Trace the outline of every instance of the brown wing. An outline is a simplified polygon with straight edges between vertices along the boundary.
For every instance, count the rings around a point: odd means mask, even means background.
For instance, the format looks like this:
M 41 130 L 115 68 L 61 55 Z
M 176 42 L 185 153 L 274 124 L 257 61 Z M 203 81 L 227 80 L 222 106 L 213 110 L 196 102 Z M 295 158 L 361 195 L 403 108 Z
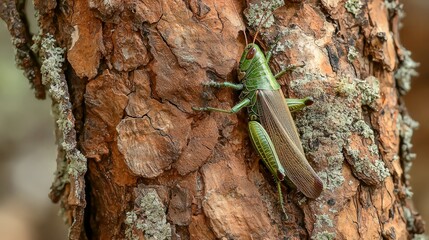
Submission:
M 258 110 L 261 123 L 267 132 L 271 139 L 287 176 L 304 195 L 311 198 L 317 198 L 323 189 L 323 184 L 321 180 L 309 164 L 305 157 L 301 142 L 293 120 L 290 113 L 281 90 L 258 90 L 257 101 Z

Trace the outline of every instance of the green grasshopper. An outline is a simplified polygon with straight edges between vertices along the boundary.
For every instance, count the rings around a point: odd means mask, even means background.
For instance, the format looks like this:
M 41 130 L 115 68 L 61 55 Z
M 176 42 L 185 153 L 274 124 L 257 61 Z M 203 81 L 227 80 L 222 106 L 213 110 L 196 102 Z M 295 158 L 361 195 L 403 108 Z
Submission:
M 271 49 L 266 56 L 255 42 L 257 32 L 252 43 L 248 44 L 246 39 L 246 46 L 239 62 L 239 77 L 240 83 L 224 82 L 220 83 L 212 81 L 204 85 L 221 88 L 221 87 L 230 88 L 242 91 L 239 97 L 240 102 L 228 110 L 210 107 L 193 108 L 197 111 L 211 111 L 227 113 L 236 113 L 243 108 L 247 107 L 249 118 L 248 124 L 251 141 L 254 147 L 273 176 L 276 183 L 279 196 L 279 201 L 285 214 L 280 182 L 284 180 L 285 176 L 306 196 L 310 198 L 317 198 L 323 190 L 323 184 L 321 180 L 309 164 L 305 157 L 303 148 L 295 125 L 290 112 L 299 110 L 313 103 L 312 98 L 296 99 L 285 99 L 280 86 L 276 79 L 295 67 L 289 67 L 274 75 L 273 74 L 268 64 L 271 57 Z

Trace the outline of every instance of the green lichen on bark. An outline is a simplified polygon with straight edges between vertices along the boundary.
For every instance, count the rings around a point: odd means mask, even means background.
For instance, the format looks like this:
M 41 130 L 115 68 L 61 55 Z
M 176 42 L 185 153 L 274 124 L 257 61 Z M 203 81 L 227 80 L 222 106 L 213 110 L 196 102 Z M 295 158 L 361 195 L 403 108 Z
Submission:
M 396 0 L 384 0 L 384 4 L 385 6 L 388 10 L 397 14 L 399 18 L 399 20 L 400 20 L 406 16 L 405 15 L 403 8 L 403 3 L 401 3 Z M 402 26 L 402 25 L 401 21 L 398 22 L 398 27 L 401 28 Z M 393 13 L 392 14 L 393 16 Z
M 253 27 L 251 28 L 256 28 L 260 25 L 259 24 L 263 23 L 262 27 L 267 28 L 269 28 L 274 22 L 274 18 L 272 15 L 272 13 L 275 9 L 284 5 L 284 0 L 274 0 L 272 1 L 263 1 L 259 4 L 256 4 L 250 3 L 245 13 L 248 22 L 248 26 Z
M 321 232 L 319 232 L 315 235 L 311 237 L 311 239 L 316 240 L 334 240 L 336 238 L 336 234 L 331 232 L 325 231 Z
M 57 46 L 55 38 L 49 34 L 34 37 L 35 43 L 31 49 L 40 55 L 41 63 L 42 83 L 47 87 L 49 95 L 52 100 L 52 114 L 56 123 L 56 134 L 58 149 L 56 179 L 52 185 L 53 195 L 59 195 L 62 191 L 66 183 L 70 182 L 70 176 L 76 178 L 83 177 L 86 171 L 86 158 L 76 147 L 76 133 L 74 129 L 74 119 L 67 84 L 62 68 L 65 60 L 64 55 L 64 49 Z
M 400 47 L 402 54 L 403 52 L 403 57 L 400 64 L 399 68 L 396 70 L 395 75 L 394 74 L 397 83 L 399 92 L 403 95 L 405 95 L 411 88 L 411 81 L 412 77 L 419 75 L 415 69 L 419 66 L 419 63 L 415 62 L 411 57 L 411 52 L 403 47 Z
M 378 178 L 378 182 L 382 182 L 386 177 L 390 176 L 390 172 L 386 167 L 384 163 L 379 157 L 379 151 L 378 147 L 375 143 L 375 139 L 373 130 L 362 120 L 358 120 L 353 126 L 353 131 L 357 132 L 364 138 L 371 140 L 371 142 L 368 147 L 370 155 L 364 155 L 358 150 L 352 147 L 352 143 L 348 143 L 345 149 L 351 160 L 349 160 L 350 164 L 353 166 L 352 171 L 359 176 L 366 176 L 371 178 L 371 173 L 375 173 L 377 178 Z M 369 160 L 373 155 L 377 158 L 373 161 Z
M 327 214 L 324 214 L 320 215 L 316 215 L 316 219 L 315 226 L 321 228 L 325 226 L 329 227 L 333 227 L 333 222 Z
M 359 55 L 359 54 L 355 47 L 354 46 L 350 46 L 348 50 L 347 59 L 348 57 L 349 62 L 353 62 Z
M 398 123 L 399 135 L 401 138 L 401 157 L 404 169 L 405 177 L 408 181 L 410 178 L 409 172 L 412 166 L 412 161 L 416 158 L 416 154 L 411 151 L 413 150 L 411 150 L 413 146 L 412 142 L 411 142 L 414 131 L 419 126 L 418 122 L 414 121 L 409 115 L 399 115 L 398 119 Z
M 345 7 L 347 11 L 351 13 L 356 17 L 361 13 L 361 9 L 363 5 L 364 4 L 360 1 L 362 0 L 347 0 L 345 4 Z
M 402 102 L 403 107 L 397 119 L 397 127 L 401 141 L 400 150 L 400 157 L 404 173 L 405 183 L 400 190 L 405 197 L 409 199 L 413 196 L 412 189 L 410 185 L 410 172 L 413 162 L 416 157 L 416 154 L 412 152 L 413 145 L 411 141 L 415 129 L 419 128 L 419 123 L 413 120 L 408 114 Z M 399 46 L 399 53 L 400 63 L 394 75 L 396 81 L 399 94 L 404 95 L 410 91 L 411 87 L 411 78 L 418 75 L 416 68 L 420 65 L 411 58 L 411 52 L 402 46 Z M 410 231 L 414 228 L 414 216 L 409 208 L 404 208 L 404 214 L 406 217 Z M 393 3 L 386 5 L 391 10 L 395 10 L 398 14 L 402 13 L 402 5 L 396 5 Z
M 301 137 L 305 151 L 311 160 L 317 164 L 322 161 L 327 161 L 327 168 L 317 173 L 324 182 L 325 189 L 333 191 L 342 185 L 345 180 L 343 175 L 344 149 L 349 154 L 355 163 L 352 167 L 356 171 L 366 174 L 365 170 L 374 177 L 378 183 L 382 181 L 390 174 L 384 163 L 379 157 L 378 151 L 373 130 L 363 119 L 362 106 L 366 106 L 375 107 L 375 103 L 379 96 L 379 83 L 377 79 L 371 76 L 363 80 L 348 76 L 340 77 L 335 83 L 331 82 L 337 94 L 333 95 L 326 94 L 323 89 L 329 87 L 325 85 L 327 79 L 323 76 L 303 73 L 303 77 L 294 80 L 289 84 L 294 92 L 298 92 L 303 89 L 305 84 L 322 84 L 318 87 L 314 87 L 311 96 L 315 99 L 322 99 L 325 101 L 319 104 L 316 100 L 314 105 L 303 111 L 302 115 L 295 119 L 298 128 L 301 133 Z M 377 159 L 372 162 L 367 158 L 362 158 L 358 149 L 354 149 L 350 147 L 350 138 L 352 134 L 356 134 L 361 137 L 370 139 L 372 143 L 368 147 L 368 151 L 372 157 Z M 325 146 L 317 144 L 315 142 L 323 142 Z M 312 79 L 319 79 L 317 83 Z M 325 145 L 330 143 L 330 148 Z
M 343 155 L 340 153 L 336 154 L 338 155 L 328 157 L 328 167 L 329 171 L 323 171 L 318 174 L 326 183 L 329 179 L 329 184 L 325 184 L 324 188 L 328 190 L 333 190 L 342 185 L 345 180 L 344 175 L 343 177 L 342 171 Z
M 139 185 L 135 190 L 135 195 L 137 196 L 134 203 L 134 209 L 126 213 L 125 223 L 126 227 L 125 234 L 126 238 L 132 240 L 139 239 L 139 236 L 144 235 L 145 239 L 159 239 L 157 240 L 171 239 L 171 226 L 167 221 L 164 206 L 155 189 L 150 188 L 146 188 L 142 185 Z
M 415 234 L 413 238 L 413 240 L 429 240 L 429 237 L 427 235 L 423 234 Z
M 287 36 L 293 31 L 291 28 L 282 26 L 278 26 L 278 32 L 279 34 L 275 40 L 276 41 L 272 43 L 273 47 L 273 54 L 284 52 L 293 47 L 293 43 L 289 38 L 291 37 Z

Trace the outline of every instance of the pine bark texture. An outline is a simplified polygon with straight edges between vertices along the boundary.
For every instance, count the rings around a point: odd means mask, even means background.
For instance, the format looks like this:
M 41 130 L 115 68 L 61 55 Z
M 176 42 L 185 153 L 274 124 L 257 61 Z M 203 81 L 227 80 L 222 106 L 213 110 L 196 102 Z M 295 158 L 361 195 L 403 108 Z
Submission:
M 407 80 L 416 73 L 409 52 L 401 46 L 398 34 L 401 6 L 397 1 L 367 0 L 331 0 L 287 1 L 284 5 L 274 1 L 201 0 L 79 1 L 35 1 L 40 30 L 31 53 L 39 56 L 44 83 L 52 99 L 59 147 L 57 177 L 52 188 L 52 200 L 61 202 L 65 216 L 70 224 L 70 239 L 382 239 L 409 239 L 424 232 L 424 223 L 413 207 L 409 190 L 408 171 L 412 157 L 410 138 L 416 124 L 408 115 L 401 97 L 409 88 Z M 316 104 L 294 115 L 308 161 L 324 181 L 325 189 L 317 199 L 307 199 L 295 189 L 284 186 L 285 207 L 289 218 L 285 219 L 278 204 L 276 186 L 249 142 L 245 111 L 235 115 L 193 112 L 192 107 L 208 105 L 228 109 L 238 101 L 238 93 L 231 90 L 210 89 L 201 85 L 209 80 L 238 82 L 236 68 L 245 43 L 242 32 L 246 29 L 253 37 L 262 17 L 267 19 L 260 28 L 258 43 L 266 49 L 276 45 L 271 66 L 275 73 L 289 64 L 306 64 L 279 80 L 287 97 L 313 96 Z M 13 19 L 5 17 L 4 8 L 13 8 L 14 1 L 7 1 L 10 6 L 2 5 L 2 18 L 13 28 Z M 276 8 L 272 16 L 268 15 L 272 8 Z M 27 45 L 32 43 L 26 36 Z

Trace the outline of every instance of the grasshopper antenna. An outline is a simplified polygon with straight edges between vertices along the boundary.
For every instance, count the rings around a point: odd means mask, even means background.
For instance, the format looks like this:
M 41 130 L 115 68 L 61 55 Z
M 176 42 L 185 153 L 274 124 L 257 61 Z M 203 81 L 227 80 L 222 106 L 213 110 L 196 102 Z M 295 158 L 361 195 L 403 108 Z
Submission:
M 274 10 L 272 10 L 270 14 L 267 16 L 268 17 L 264 19 L 265 14 L 263 15 L 262 15 L 260 23 L 259 22 L 258 27 L 252 42 L 254 44 L 256 40 L 256 38 L 260 31 L 262 25 L 264 25 L 273 14 L 274 12 Z
M 245 37 L 246 45 L 247 47 L 248 43 L 248 40 L 246 32 L 246 27 L 244 25 L 244 23 L 243 23 L 241 18 L 238 18 L 238 19 L 240 23 L 244 29 L 243 32 Z M 231 2 L 233 6 L 235 13 L 239 16 L 241 15 L 239 14 L 235 5 L 233 1 L 231 0 Z

